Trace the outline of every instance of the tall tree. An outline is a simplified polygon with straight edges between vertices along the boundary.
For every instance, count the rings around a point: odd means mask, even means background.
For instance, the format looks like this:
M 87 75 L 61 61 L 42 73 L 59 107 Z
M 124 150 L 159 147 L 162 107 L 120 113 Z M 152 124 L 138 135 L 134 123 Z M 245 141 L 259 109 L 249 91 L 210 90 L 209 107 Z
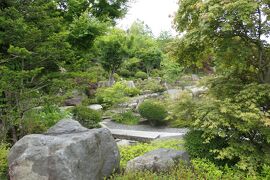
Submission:
M 26 111 L 37 106 L 42 105 L 42 97 L 47 94 L 50 90 L 51 85 L 54 80 L 61 78 L 61 71 L 62 67 L 74 70 L 74 65 L 79 66 L 78 63 L 90 62 L 89 55 L 80 55 L 89 51 L 95 39 L 104 33 L 105 25 L 100 21 L 111 21 L 122 16 L 126 8 L 126 0 L 107 1 L 69 0 L 64 1 L 40 0 L 25 0 L 21 1 L 9 0 L 0 1 L 0 87 L 0 124 L 4 124 L 6 131 L 12 131 L 13 143 L 21 136 L 20 129 L 23 123 L 22 119 Z
M 111 85 L 114 83 L 114 73 L 119 69 L 121 65 L 124 61 L 127 56 L 127 48 L 126 44 L 127 40 L 125 32 L 120 30 L 114 29 L 107 35 L 101 37 L 97 40 L 96 44 L 98 51 L 99 49 L 98 55 L 100 62 L 105 70 L 108 72 L 109 76 L 109 81 Z
M 264 39 L 270 35 L 270 24 L 269 11 L 270 5 L 268 0 L 233 0 L 229 1 L 225 0 L 179 0 L 179 9 L 175 18 L 176 27 L 179 31 L 184 33 L 184 38 L 181 38 L 179 51 L 185 53 L 179 53 L 185 58 L 195 62 L 209 58 L 209 55 L 214 55 L 214 59 L 219 68 L 220 67 L 235 71 L 247 71 L 256 75 L 258 80 L 263 83 L 270 83 L 270 69 L 269 42 Z

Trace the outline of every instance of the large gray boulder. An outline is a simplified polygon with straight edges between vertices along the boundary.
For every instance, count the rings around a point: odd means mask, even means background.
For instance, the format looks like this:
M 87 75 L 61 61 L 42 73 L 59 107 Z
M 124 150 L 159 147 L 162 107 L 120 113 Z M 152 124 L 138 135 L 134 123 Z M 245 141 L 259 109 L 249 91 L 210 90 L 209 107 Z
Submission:
M 187 153 L 188 152 L 171 149 L 162 148 L 160 149 L 154 150 L 147 153 L 132 160 L 128 161 L 126 171 L 128 172 L 139 171 L 143 171 L 147 170 L 157 172 L 164 171 L 168 170 L 181 161 L 183 161 L 187 163 L 189 163 L 189 157 Z
M 98 180 L 110 175 L 113 171 L 118 169 L 120 158 L 119 152 L 116 144 L 109 130 L 103 128 L 90 130 L 81 126 L 77 121 L 71 120 L 63 120 L 48 130 L 47 134 L 39 134 L 27 135 L 20 140 L 12 147 L 8 157 L 9 168 L 9 172 L 11 180 Z

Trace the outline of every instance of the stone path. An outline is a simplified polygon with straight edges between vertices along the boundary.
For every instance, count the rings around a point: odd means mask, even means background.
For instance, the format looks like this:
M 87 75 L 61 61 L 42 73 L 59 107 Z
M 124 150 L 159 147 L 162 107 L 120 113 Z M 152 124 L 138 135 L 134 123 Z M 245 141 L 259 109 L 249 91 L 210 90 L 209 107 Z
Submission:
M 106 119 L 100 123 L 102 127 L 109 129 L 114 137 L 120 139 L 125 139 L 139 141 L 147 142 L 155 139 L 167 137 L 183 137 L 188 131 L 188 129 L 184 128 L 176 128 L 158 127 L 154 127 L 147 125 L 127 125 L 116 123 L 109 119 Z

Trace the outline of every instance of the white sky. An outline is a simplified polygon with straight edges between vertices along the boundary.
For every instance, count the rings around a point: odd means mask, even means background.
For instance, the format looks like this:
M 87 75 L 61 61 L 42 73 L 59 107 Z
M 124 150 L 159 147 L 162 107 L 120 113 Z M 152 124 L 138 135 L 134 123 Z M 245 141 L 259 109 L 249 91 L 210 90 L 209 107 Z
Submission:
M 174 14 L 177 10 L 178 6 L 177 4 L 178 0 L 135 0 L 135 2 L 131 3 L 130 2 L 130 7 L 127 14 L 126 13 L 126 17 L 118 22 L 118 27 L 125 29 L 129 28 L 132 23 L 136 20 L 138 19 L 143 21 L 150 27 L 152 31 L 155 36 L 158 36 L 161 31 L 170 31 L 174 36 L 177 33 L 173 30 L 172 26 L 172 22 L 173 18 L 168 16 L 173 16 Z

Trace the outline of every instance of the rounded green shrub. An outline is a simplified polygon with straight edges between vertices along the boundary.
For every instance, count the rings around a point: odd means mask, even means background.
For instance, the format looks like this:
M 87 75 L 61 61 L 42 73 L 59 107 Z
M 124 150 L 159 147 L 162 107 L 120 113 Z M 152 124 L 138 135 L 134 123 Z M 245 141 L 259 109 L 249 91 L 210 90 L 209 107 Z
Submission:
M 142 71 L 138 71 L 135 75 L 136 78 L 143 79 L 147 79 L 147 77 L 148 77 L 146 73 Z
M 101 113 L 98 111 L 93 110 L 88 108 L 89 107 L 83 106 L 76 106 L 72 111 L 74 119 L 78 121 L 85 127 L 90 129 L 93 128 L 97 128 L 101 126 L 98 124 L 101 120 Z
M 168 114 L 164 106 L 158 102 L 149 100 L 147 100 L 140 104 L 139 109 L 138 109 L 141 116 L 147 119 L 153 125 L 159 125 L 163 123 Z
M 134 75 L 133 72 L 130 71 L 126 69 L 121 69 L 119 72 L 120 75 L 124 77 L 129 77 L 133 75 Z

